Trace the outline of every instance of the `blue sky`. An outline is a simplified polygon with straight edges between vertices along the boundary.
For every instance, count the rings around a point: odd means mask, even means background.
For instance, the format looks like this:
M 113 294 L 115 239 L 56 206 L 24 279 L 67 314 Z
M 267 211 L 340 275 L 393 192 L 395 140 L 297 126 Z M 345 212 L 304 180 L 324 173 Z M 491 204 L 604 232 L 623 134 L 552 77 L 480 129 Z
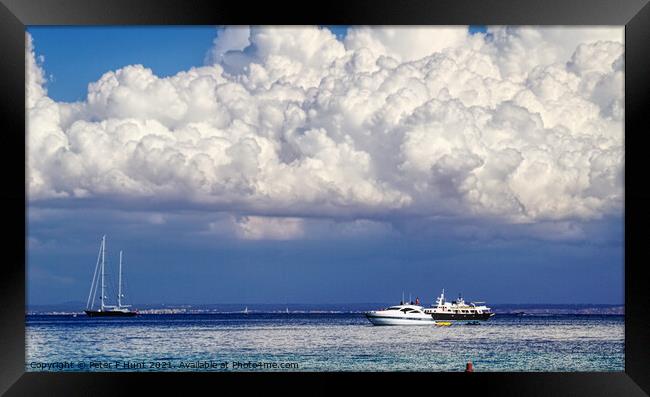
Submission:
M 611 211 L 586 219 L 571 215 L 556 221 L 539 221 L 540 228 L 484 217 L 474 220 L 441 216 L 440 221 L 420 223 L 411 216 L 392 211 L 370 216 L 375 232 L 346 235 L 335 232 L 356 225 L 356 215 L 305 217 L 302 238 L 243 239 L 219 230 L 211 235 L 212 227 L 227 223 L 227 218 L 244 216 L 249 209 L 229 211 L 228 206 L 205 212 L 194 204 L 184 206 L 182 199 L 168 204 L 109 195 L 85 200 L 49 199 L 30 202 L 28 234 L 28 302 L 38 304 L 86 300 L 102 232 L 108 235 L 109 260 L 114 264 L 118 250 L 124 249 L 131 301 L 138 303 L 266 303 L 298 302 L 313 303 L 385 302 L 398 301 L 403 291 L 418 296 L 430 304 L 443 287 L 450 294 L 461 292 L 469 299 L 498 303 L 623 303 L 623 225 L 621 211 Z M 137 63 L 151 69 L 160 78 L 203 65 L 218 30 L 213 26 L 191 27 L 32 27 L 27 30 L 32 35 L 36 54 L 45 57 L 41 64 L 46 76 L 48 96 L 58 102 L 85 101 L 89 84 L 106 73 Z M 330 27 L 339 40 L 344 40 L 348 27 Z M 471 27 L 471 34 L 486 33 L 486 27 Z
M 49 77 L 48 91 L 53 99 L 70 102 L 85 99 L 88 83 L 98 80 L 106 71 L 113 70 L 132 64 L 143 64 L 153 69 L 159 75 L 166 76 L 203 64 L 206 50 L 214 40 L 216 28 L 212 26 L 180 27 L 173 29 L 166 27 L 146 26 L 140 27 L 104 26 L 80 27 L 53 27 L 45 26 L 28 28 L 39 48 L 39 53 L 45 56 L 45 68 Z
M 431 303 L 442 288 L 454 295 L 461 292 L 469 299 L 501 303 L 623 303 L 623 276 L 622 223 L 619 217 L 588 224 L 590 235 L 587 241 L 548 241 L 532 238 L 448 238 L 443 232 L 421 230 L 400 235 L 348 238 L 333 236 L 284 241 L 244 241 L 226 237 L 216 239 L 211 236 L 187 232 L 192 229 L 183 223 L 193 223 L 195 218 L 158 225 L 138 222 L 138 214 L 86 210 L 63 214 L 31 224 L 29 235 L 36 236 L 46 244 L 29 250 L 29 295 L 34 303 L 63 302 L 86 296 L 99 247 L 99 230 L 108 234 L 108 262 L 114 278 L 119 249 L 125 251 L 125 266 L 131 299 L 145 303 L 336 303 L 391 302 L 399 299 L 402 291 L 416 295 Z

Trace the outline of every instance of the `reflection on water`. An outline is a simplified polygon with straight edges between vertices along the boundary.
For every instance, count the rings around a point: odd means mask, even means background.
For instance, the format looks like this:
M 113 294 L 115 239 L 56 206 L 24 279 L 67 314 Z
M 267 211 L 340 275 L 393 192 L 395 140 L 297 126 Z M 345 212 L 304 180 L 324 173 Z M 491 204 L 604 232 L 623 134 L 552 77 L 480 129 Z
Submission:
M 361 314 L 218 314 L 204 315 L 144 315 L 128 319 L 105 319 L 65 316 L 27 316 L 26 339 L 26 371 L 38 371 L 29 362 L 149 361 L 162 360 L 171 362 L 176 368 L 150 368 L 120 369 L 153 371 L 186 370 L 177 368 L 179 361 L 206 360 L 225 362 L 296 362 L 300 371 L 463 371 L 467 362 L 472 360 L 476 371 L 624 371 L 624 318 L 620 316 L 566 316 L 520 317 L 500 315 L 478 326 L 455 324 L 450 327 L 409 326 L 389 327 L 372 326 Z M 86 367 L 82 370 L 111 370 Z

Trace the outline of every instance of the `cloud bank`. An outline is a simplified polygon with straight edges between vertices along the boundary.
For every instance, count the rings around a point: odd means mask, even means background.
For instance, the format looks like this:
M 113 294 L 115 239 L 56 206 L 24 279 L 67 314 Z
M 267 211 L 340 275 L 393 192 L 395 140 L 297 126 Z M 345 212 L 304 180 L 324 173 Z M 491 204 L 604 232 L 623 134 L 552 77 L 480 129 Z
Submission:
M 507 224 L 538 224 L 593 220 L 622 212 L 624 155 L 623 28 L 531 28 L 491 27 L 486 34 L 469 35 L 466 27 L 352 28 L 341 42 L 327 29 L 315 27 L 229 27 L 221 30 L 206 56 L 206 64 L 163 79 L 142 64 L 107 72 L 97 81 L 89 84 L 86 101 L 74 103 L 56 102 L 47 96 L 45 75 L 28 34 L 26 51 L 27 139 L 28 158 L 26 187 L 31 205 L 68 200 L 103 200 L 119 205 L 131 202 L 145 203 L 153 209 L 172 204 L 201 211 L 225 211 L 237 214 L 233 224 L 239 237 L 290 239 L 304 235 L 302 218 L 389 220 L 393 218 L 491 220 Z M 571 235 L 581 235 L 566 225 Z

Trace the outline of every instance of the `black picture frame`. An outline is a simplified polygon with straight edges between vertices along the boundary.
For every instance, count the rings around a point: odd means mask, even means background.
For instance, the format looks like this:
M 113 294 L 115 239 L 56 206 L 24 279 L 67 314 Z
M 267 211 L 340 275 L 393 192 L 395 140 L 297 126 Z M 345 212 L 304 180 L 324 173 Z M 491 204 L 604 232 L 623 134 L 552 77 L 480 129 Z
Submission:
M 650 300 L 643 269 L 650 255 L 645 247 L 644 229 L 650 222 L 650 194 L 645 193 L 644 151 L 647 132 L 644 126 L 645 107 L 650 103 L 648 76 L 650 70 L 650 7 L 647 0 L 480 0 L 331 0 L 316 3 L 304 1 L 244 2 L 200 0 L 0 0 L 0 95 L 2 107 L 0 140 L 4 154 L 0 156 L 3 187 L 0 194 L 3 212 L 2 263 L 0 290 L 0 392 L 10 396 L 35 395 L 121 395 L 142 384 L 152 394 L 157 391 L 187 393 L 187 387 L 207 386 L 216 392 L 235 386 L 237 392 L 255 385 L 270 391 L 336 392 L 343 381 L 368 393 L 384 390 L 384 385 L 398 379 L 405 392 L 454 390 L 454 392 L 526 396 L 550 395 L 557 396 L 640 396 L 650 392 L 650 357 L 649 336 Z M 24 81 L 25 27 L 29 25 L 135 25 L 153 25 L 311 24 L 382 25 L 625 25 L 625 371 L 606 373 L 382 373 L 225 373 L 25 373 L 25 294 L 26 236 L 25 157 L 25 136 Z

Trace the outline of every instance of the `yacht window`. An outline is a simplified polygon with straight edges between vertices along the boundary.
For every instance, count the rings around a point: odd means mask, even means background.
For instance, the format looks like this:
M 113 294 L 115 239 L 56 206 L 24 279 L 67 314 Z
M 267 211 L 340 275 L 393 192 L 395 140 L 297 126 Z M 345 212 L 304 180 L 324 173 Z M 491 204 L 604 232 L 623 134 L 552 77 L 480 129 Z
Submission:
M 405 313 L 408 313 L 414 310 L 409 308 L 405 308 L 400 310 Z
M 385 310 L 400 310 L 400 307 L 390 307 Z
M 418 310 L 413 310 L 413 313 L 420 313 L 421 315 L 422 312 Z

